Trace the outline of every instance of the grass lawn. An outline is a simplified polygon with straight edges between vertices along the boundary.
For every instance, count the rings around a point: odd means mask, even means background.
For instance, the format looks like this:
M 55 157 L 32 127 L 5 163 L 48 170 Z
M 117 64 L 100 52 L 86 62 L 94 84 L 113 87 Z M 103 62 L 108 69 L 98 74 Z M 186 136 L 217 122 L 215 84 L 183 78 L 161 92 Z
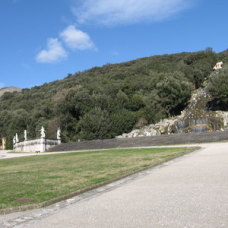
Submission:
M 176 157 L 195 150 L 195 148 L 162 148 L 156 149 L 115 149 L 111 150 L 77 153 L 58 154 L 41 156 L 32 156 L 12 159 L 0 160 L 0 209 L 43 202 L 75 191 L 131 173 L 135 171 L 161 163 L 166 160 Z

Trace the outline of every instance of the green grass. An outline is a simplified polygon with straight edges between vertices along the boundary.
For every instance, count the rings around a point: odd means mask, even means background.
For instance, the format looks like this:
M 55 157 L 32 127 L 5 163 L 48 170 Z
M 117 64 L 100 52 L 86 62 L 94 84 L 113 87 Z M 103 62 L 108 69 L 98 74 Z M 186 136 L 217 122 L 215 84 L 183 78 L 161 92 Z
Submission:
M 195 148 L 162 148 L 156 149 L 115 149 L 111 150 L 77 153 L 72 153 L 38 156 L 32 156 L 12 159 L 0 160 L 0 209 L 43 202 L 67 194 L 92 186 L 96 184 L 110 180 L 133 172 L 138 170 L 158 164 L 164 161 L 184 154 L 195 150 Z

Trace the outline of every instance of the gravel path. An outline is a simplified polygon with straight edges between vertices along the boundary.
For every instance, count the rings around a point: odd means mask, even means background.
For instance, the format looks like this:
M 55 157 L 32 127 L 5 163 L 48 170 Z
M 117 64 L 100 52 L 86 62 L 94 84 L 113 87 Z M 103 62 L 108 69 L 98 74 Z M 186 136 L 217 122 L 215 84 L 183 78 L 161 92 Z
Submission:
M 155 168 L 137 174 L 101 188 L 92 191 L 62 202 L 55 204 L 47 208 L 30 211 L 26 212 L 0 216 L 0 227 L 35 228 L 60 228 L 64 227 L 71 228 L 129 228 L 139 227 L 147 228 L 172 227 L 176 228 L 191 227 L 205 227 L 209 228 L 224 227 L 228 227 L 228 143 L 206 144 L 203 149 L 181 157 L 168 162 Z

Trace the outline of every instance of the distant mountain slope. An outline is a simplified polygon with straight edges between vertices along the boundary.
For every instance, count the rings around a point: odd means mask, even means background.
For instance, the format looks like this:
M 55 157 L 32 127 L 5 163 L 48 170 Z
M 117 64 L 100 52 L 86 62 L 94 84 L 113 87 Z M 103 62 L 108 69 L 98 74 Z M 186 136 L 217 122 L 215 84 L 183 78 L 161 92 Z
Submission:
M 0 97 L 0 137 L 7 137 L 10 144 L 13 136 L 16 132 L 23 140 L 23 130 L 27 128 L 29 137 L 32 138 L 38 137 L 41 126 L 45 126 L 47 138 L 56 138 L 56 129 L 60 126 L 62 130 L 62 137 L 65 142 L 88 139 L 95 139 L 112 138 L 125 132 L 129 132 L 136 127 L 147 124 L 155 123 L 162 119 L 172 116 L 178 115 L 186 106 L 191 96 L 192 91 L 202 86 L 203 82 L 211 73 L 217 61 L 228 61 L 228 51 L 216 54 L 212 50 L 208 49 L 204 51 L 155 56 L 143 58 L 123 63 L 115 64 L 107 64 L 102 67 L 95 67 L 86 71 L 68 75 L 65 79 L 48 83 L 28 89 L 24 89 L 19 93 L 6 93 Z
M 14 87 L 6 87 L 4 88 L 0 88 L 0 98 L 4 93 L 9 92 L 16 92 L 14 91 L 18 92 L 21 92 L 21 89 Z

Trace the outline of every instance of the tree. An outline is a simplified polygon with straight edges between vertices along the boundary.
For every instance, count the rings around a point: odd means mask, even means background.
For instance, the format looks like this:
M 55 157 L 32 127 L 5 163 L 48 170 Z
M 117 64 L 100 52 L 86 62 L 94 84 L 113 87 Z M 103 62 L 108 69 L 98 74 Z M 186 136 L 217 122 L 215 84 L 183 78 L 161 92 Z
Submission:
M 89 140 L 94 139 L 99 139 L 110 138 L 112 135 L 111 131 L 112 125 L 112 123 L 109 114 L 106 110 L 102 110 L 98 107 L 96 107 L 92 109 L 82 117 L 78 124 L 80 138 Z
M 209 81 L 207 88 L 208 92 L 212 95 L 214 100 L 211 103 L 212 107 L 210 108 L 215 109 L 228 110 L 228 70 L 226 67 L 222 72 L 218 73 L 214 73 L 210 78 Z
M 112 129 L 111 129 L 113 136 L 117 136 L 123 134 L 121 133 L 126 133 L 132 130 L 133 127 L 135 123 L 136 119 L 135 113 L 125 109 L 120 109 L 111 115 Z
M 167 114 L 176 115 L 174 114 L 179 114 L 185 106 L 187 102 L 191 95 L 191 86 L 189 82 L 182 80 L 181 81 L 182 75 L 182 74 L 178 72 L 173 73 L 165 74 L 164 75 L 164 79 L 157 83 L 156 88 L 158 91 L 158 95 L 160 99 L 161 104 L 164 109 L 166 109 Z

